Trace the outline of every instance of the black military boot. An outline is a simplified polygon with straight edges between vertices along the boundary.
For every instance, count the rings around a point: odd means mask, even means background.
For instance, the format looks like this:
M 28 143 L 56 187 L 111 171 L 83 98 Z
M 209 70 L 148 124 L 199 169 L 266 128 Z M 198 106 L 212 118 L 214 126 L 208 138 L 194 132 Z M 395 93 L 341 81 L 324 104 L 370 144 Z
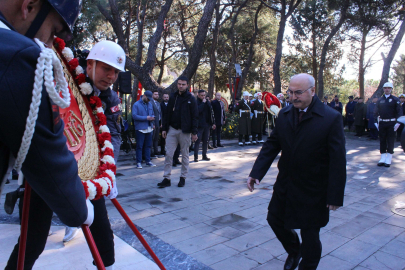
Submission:
M 163 188 L 171 186 L 171 180 L 167 179 L 168 178 L 164 178 L 162 182 L 161 182 L 156 185 L 160 188 Z
M 185 183 L 185 178 L 184 177 L 180 177 L 180 180 L 178 184 L 178 187 L 184 187 Z
M 18 189 L 12 192 L 7 193 L 4 205 L 5 212 L 10 215 L 12 214 L 16 203 L 18 198 L 22 198 L 24 194 L 23 187 L 22 189 L 18 188 Z

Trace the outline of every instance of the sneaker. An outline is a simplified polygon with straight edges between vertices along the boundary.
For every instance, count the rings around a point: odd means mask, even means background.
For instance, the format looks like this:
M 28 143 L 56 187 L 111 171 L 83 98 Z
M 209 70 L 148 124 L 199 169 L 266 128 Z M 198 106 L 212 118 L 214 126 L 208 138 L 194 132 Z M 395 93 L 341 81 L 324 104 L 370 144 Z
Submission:
M 142 167 L 141 163 L 137 163 L 137 169 L 142 169 Z
M 184 177 L 180 177 L 180 180 L 178 184 L 178 187 L 184 187 L 185 183 L 185 178 Z
M 65 235 L 63 239 L 63 243 L 64 241 L 65 243 L 70 241 L 74 239 L 74 238 L 78 233 L 79 229 L 76 227 L 66 227 L 65 231 Z
M 212 147 L 209 143 L 208 145 L 208 149 L 214 149 L 213 146 Z
M 252 141 L 252 142 L 255 146 L 257 142 L 256 141 Z
M 164 178 L 162 182 L 161 182 L 156 185 L 160 188 L 163 188 L 171 186 L 171 180 L 167 179 L 168 178 Z
M 243 143 L 241 142 L 239 142 L 239 146 L 243 146 Z
M 263 142 L 265 141 L 262 140 L 258 141 L 258 143 L 265 143 Z
M 151 167 L 155 167 L 156 165 L 151 162 L 147 162 L 146 165 L 147 166 Z
M 250 145 L 251 144 L 250 140 L 249 142 L 245 142 L 246 145 Z

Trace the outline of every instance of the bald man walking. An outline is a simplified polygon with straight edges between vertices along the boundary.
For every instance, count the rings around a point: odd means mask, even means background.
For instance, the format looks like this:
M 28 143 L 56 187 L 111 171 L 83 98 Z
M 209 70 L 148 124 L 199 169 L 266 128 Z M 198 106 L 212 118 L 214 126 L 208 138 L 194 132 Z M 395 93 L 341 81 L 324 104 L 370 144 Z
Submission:
M 268 222 L 271 227 L 288 254 L 284 269 L 289 270 L 295 269 L 298 265 L 300 270 L 309 270 L 316 269 L 321 257 L 322 247 L 319 237 L 320 228 L 326 226 L 329 220 L 329 210 L 335 210 L 343 205 L 344 191 L 346 180 L 346 154 L 342 118 L 339 112 L 327 106 L 324 106 L 315 94 L 315 81 L 313 77 L 307 74 L 298 74 L 291 79 L 287 93 L 293 105 L 283 108 L 279 114 L 277 124 L 264 144 L 248 178 L 247 185 L 249 190 L 253 191 L 255 184 L 262 180 L 280 151 L 282 152 L 278 165 L 279 172 L 268 209 Z M 297 234 L 294 229 L 301 229 L 302 245 Z

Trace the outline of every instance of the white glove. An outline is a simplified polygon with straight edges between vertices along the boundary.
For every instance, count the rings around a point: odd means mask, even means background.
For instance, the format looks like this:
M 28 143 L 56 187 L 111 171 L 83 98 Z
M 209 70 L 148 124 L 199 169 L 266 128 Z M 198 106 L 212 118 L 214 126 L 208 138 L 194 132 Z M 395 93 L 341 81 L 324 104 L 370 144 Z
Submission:
M 378 131 L 379 129 L 378 123 L 374 123 L 374 124 L 376 127 Z
M 394 131 L 397 131 L 398 127 L 399 129 L 400 123 L 396 123 L 394 127 Z
M 86 201 L 86 203 L 88 210 L 88 215 L 86 221 L 83 223 L 86 225 L 91 226 L 92 222 L 93 224 L 94 218 L 94 209 L 93 205 L 88 198 Z
M 110 194 L 106 197 L 109 198 L 111 201 L 111 199 L 115 199 L 117 197 L 118 193 L 117 186 L 117 182 L 115 182 L 115 184 L 113 188 L 111 189 Z

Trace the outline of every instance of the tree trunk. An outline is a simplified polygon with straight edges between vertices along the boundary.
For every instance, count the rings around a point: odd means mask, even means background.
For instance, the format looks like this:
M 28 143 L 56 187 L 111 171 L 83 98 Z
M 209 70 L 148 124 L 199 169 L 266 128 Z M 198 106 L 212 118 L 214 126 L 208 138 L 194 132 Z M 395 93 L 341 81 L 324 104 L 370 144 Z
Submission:
M 263 5 L 261 3 L 257 8 L 254 21 L 254 32 L 251 39 L 250 44 L 249 51 L 249 55 L 244 68 L 242 72 L 242 75 L 238 85 L 237 94 L 238 96 L 241 95 L 244 84 L 245 81 L 250 68 L 252 63 L 253 58 L 255 51 L 254 52 L 254 47 L 258 33 L 258 27 L 257 23 L 258 19 L 258 16 Z
M 402 23 L 398 32 L 394 40 L 390 50 L 387 57 L 384 61 L 383 69 L 381 79 L 379 85 L 377 89 L 374 93 L 373 96 L 380 97 L 383 93 L 383 84 L 388 81 L 391 64 L 400 45 L 405 32 L 405 17 L 402 18 Z M 404 89 L 403 90 L 405 94 L 405 83 L 404 85 Z
M 358 79 L 359 85 L 359 97 L 365 98 L 364 95 L 364 80 L 365 70 L 364 61 L 366 46 L 366 40 L 368 32 L 367 30 L 363 30 L 362 36 L 360 53 L 359 64 L 359 75 Z
M 212 44 L 210 50 L 210 69 L 208 87 L 208 96 L 212 97 L 213 95 L 215 83 L 216 63 L 217 63 L 216 58 L 216 49 L 218 41 L 219 31 L 219 27 L 221 18 L 220 9 L 220 0 L 218 0 L 215 10 L 216 17 L 214 29 L 213 34 L 213 39 Z
M 315 89 L 316 93 L 318 93 L 317 82 L 317 54 L 316 37 L 315 24 L 313 24 L 312 39 L 312 72 L 313 76 L 315 79 Z
M 318 95 L 321 99 L 324 95 L 324 86 L 323 73 L 326 63 L 326 57 L 329 45 L 331 41 L 334 36 L 339 30 L 343 24 L 347 17 L 347 10 L 350 4 L 350 1 L 346 1 L 341 11 L 341 16 L 339 21 L 337 25 L 333 28 L 325 41 L 325 42 L 322 49 L 321 58 L 318 74 Z
M 277 38 L 277 44 L 275 57 L 273 65 L 273 69 L 274 89 L 274 94 L 276 95 L 281 92 L 281 82 L 280 69 L 282 54 L 282 46 L 284 34 L 286 23 L 287 18 L 285 14 L 285 1 L 283 1 L 283 5 L 282 9 L 281 14 L 278 33 Z

